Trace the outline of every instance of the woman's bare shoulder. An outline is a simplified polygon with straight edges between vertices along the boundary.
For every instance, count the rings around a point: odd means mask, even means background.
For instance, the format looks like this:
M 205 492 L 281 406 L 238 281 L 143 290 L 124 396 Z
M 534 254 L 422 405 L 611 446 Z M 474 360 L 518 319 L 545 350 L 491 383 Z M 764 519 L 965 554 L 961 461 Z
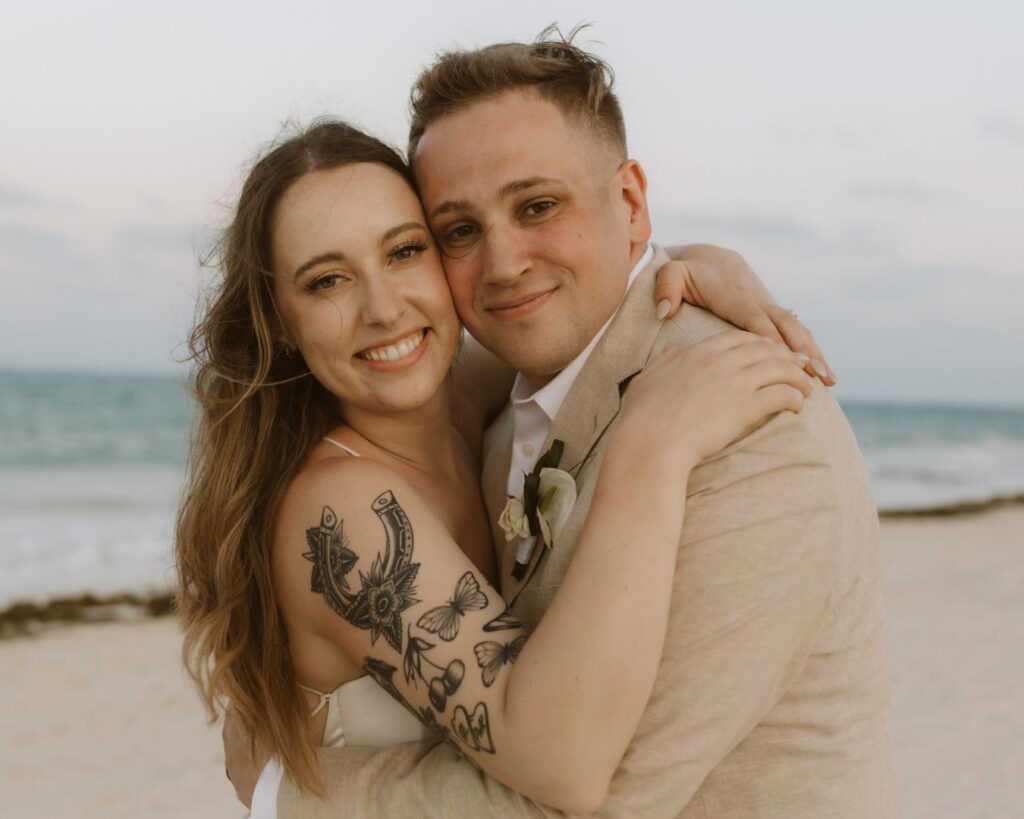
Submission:
M 271 551 L 273 578 L 281 602 L 287 610 L 295 602 L 309 603 L 310 577 L 310 551 L 321 530 L 341 532 L 345 541 L 358 543 L 378 536 L 382 524 L 374 506 L 386 495 L 396 496 L 422 511 L 427 507 L 413 487 L 394 469 L 366 457 L 339 456 L 316 459 L 303 467 L 290 484 L 275 515 Z

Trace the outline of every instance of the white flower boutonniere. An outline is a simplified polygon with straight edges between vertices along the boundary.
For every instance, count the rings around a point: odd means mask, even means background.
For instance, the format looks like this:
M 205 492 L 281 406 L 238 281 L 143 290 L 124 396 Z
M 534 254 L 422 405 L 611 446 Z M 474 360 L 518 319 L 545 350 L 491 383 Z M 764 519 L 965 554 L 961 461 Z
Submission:
M 559 535 L 570 515 L 577 497 L 577 488 L 574 478 L 566 471 L 555 468 L 543 468 L 539 474 L 539 485 L 538 520 L 545 545 L 551 546 Z
M 530 537 L 529 523 L 527 519 L 522 499 L 510 497 L 499 518 L 499 526 L 505 533 L 506 540 L 511 541 L 519 537 Z
M 557 468 L 565 444 L 556 438 L 549 450 L 540 457 L 530 474 L 525 476 L 523 498 L 510 497 L 499 518 L 499 526 L 505 532 L 506 540 L 523 539 L 513 574 L 518 580 L 525 571 L 534 540 L 539 536 L 548 547 L 552 546 L 569 517 L 577 497 L 576 480 L 567 472 Z

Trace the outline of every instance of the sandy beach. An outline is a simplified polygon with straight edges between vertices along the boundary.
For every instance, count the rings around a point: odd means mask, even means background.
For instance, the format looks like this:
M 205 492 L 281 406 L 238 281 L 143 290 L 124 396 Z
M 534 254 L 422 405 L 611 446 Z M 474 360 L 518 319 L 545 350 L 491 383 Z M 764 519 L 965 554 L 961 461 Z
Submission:
M 893 674 L 892 734 L 907 819 L 1007 819 L 1024 815 L 1024 528 L 1024 507 L 1015 506 L 972 515 L 883 520 L 883 580 L 888 611 Z M 11 819 L 43 817 L 192 817 L 244 817 L 224 776 L 218 726 L 207 726 L 193 689 L 180 670 L 178 628 L 172 618 L 51 628 L 37 635 L 0 640 L 0 726 L 4 739 L 0 753 L 0 814 Z

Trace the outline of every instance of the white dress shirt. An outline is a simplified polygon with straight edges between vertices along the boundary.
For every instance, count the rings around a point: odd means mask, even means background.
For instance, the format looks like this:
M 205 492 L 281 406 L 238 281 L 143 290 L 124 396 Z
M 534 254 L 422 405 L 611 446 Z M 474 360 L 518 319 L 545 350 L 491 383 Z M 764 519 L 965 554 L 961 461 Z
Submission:
M 508 495 L 517 497 L 523 494 L 525 475 L 530 472 L 542 454 L 541 450 L 561 406 L 590 355 L 607 330 L 615 314 L 613 314 L 576 358 L 543 387 L 535 390 L 521 373 L 516 376 L 510 396 L 514 425 L 511 462 L 507 485 Z M 251 819 L 277 819 L 276 801 L 284 769 L 276 758 L 271 758 L 266 764 L 257 782 L 252 799 Z M 628 276 L 626 291 L 630 288 L 640 273 L 654 256 L 653 246 L 649 244 Z M 521 538 L 517 551 L 517 559 L 523 562 L 530 556 L 536 538 Z

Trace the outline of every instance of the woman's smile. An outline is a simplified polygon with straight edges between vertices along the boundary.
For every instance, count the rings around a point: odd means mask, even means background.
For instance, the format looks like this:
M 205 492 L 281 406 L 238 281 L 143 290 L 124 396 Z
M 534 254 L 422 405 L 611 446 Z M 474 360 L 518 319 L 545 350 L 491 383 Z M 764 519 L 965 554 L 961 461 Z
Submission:
M 407 368 L 417 362 L 422 356 L 428 344 L 429 330 L 424 327 L 399 339 L 398 341 L 366 349 L 356 354 L 356 358 L 371 369 L 389 372 Z

